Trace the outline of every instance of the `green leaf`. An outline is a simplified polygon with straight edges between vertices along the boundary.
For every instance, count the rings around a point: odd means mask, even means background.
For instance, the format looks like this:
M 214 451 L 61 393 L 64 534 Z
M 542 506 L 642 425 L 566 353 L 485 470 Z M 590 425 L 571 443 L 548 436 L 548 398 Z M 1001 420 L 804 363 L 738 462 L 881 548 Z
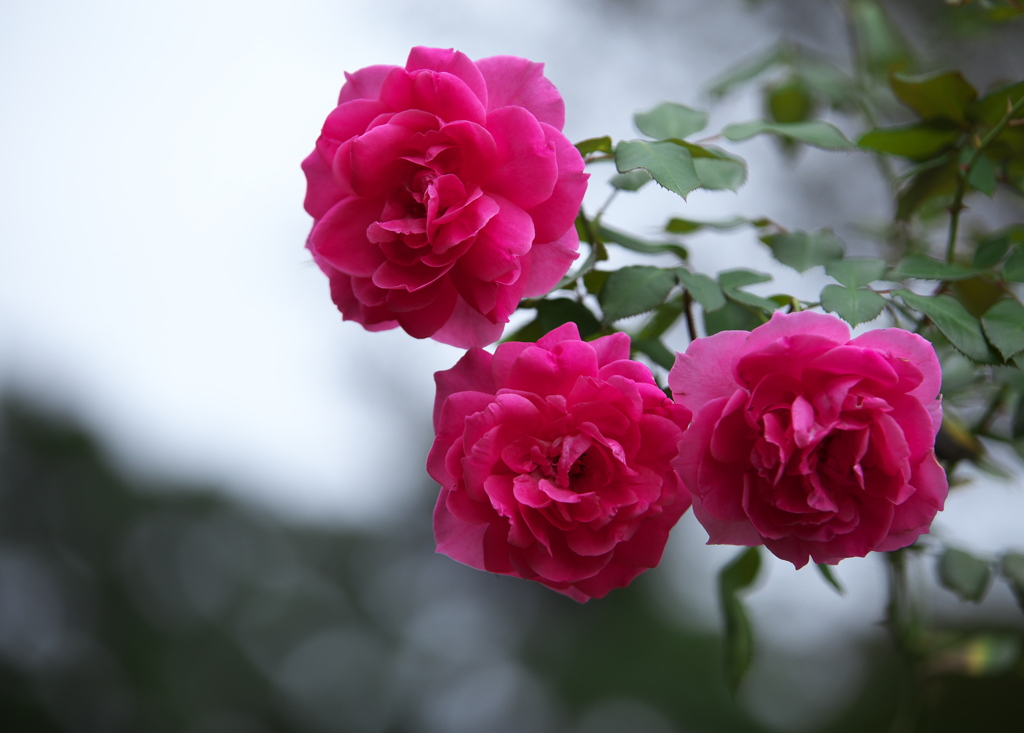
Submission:
M 579 302 L 565 298 L 549 298 L 538 302 L 536 308 L 538 317 L 503 340 L 534 342 L 550 331 L 565 323 L 571 322 L 576 323 L 582 339 L 594 335 L 601 330 L 600 324 L 592 312 Z
M 896 292 L 908 306 L 917 310 L 927 316 L 956 349 L 972 360 L 982 363 L 995 363 L 999 361 L 998 357 L 993 353 L 986 340 L 979 321 L 972 316 L 961 303 L 948 295 L 930 296 L 922 296 L 907 290 L 901 290 Z
M 619 230 L 607 226 L 600 223 L 597 227 L 597 234 L 603 241 L 615 243 L 629 250 L 646 254 L 656 254 L 667 253 L 674 254 L 684 261 L 689 256 L 686 249 L 680 245 L 673 243 L 655 243 L 642 240 Z
M 719 272 L 719 283 L 726 297 L 739 303 L 769 312 L 777 310 L 781 305 L 768 299 L 739 289 L 747 285 L 770 281 L 772 277 L 767 274 L 744 269 L 735 269 Z
M 821 293 L 821 305 L 827 311 L 835 313 L 853 326 L 870 321 L 878 317 L 886 305 L 885 298 L 872 290 L 864 288 L 852 288 L 831 284 L 824 287 Z
M 599 152 L 609 154 L 613 153 L 612 141 L 609 136 L 601 136 L 603 137 L 590 138 L 576 143 L 575 146 L 582 156 L 586 156 L 593 153 Z
M 997 185 L 997 174 L 996 167 L 986 155 L 982 154 L 977 159 L 968 174 L 967 179 L 968 183 L 976 190 L 990 197 L 995 193 Z
M 718 283 L 707 275 L 700 273 L 693 273 L 683 268 L 678 268 L 676 273 L 683 285 L 693 298 L 706 310 L 715 310 L 722 307 L 727 303 Z
M 638 169 L 625 173 L 617 173 L 610 177 L 609 184 L 614 188 L 620 190 L 633 192 L 638 190 L 653 180 L 649 172 L 643 169 Z
M 1002 576 L 1009 584 L 1016 598 L 1019 605 L 1024 609 L 1024 554 L 1013 552 L 1004 554 L 1000 563 L 1000 572 Z
M 987 591 L 991 578 L 991 568 L 990 563 L 961 550 L 953 548 L 947 548 L 940 559 L 938 569 L 940 583 L 946 588 L 957 594 L 962 601 L 980 602 Z
M 955 159 L 951 155 L 948 159 L 937 165 L 924 168 L 915 174 L 908 185 L 903 188 L 898 195 L 897 212 L 897 220 L 906 221 L 927 202 L 937 197 L 951 197 L 956 190 L 959 181 L 960 169 Z
M 584 274 L 583 279 L 584 285 L 588 293 L 596 295 L 604 285 L 611 272 L 602 270 L 593 269 Z
M 633 338 L 631 342 L 633 350 L 643 354 L 652 360 L 657 365 L 667 370 L 671 370 L 674 364 L 675 358 L 675 353 L 668 349 L 660 339 L 656 338 L 649 339 Z
M 760 134 L 775 134 L 788 139 L 829 150 L 856 150 L 857 146 L 845 137 L 841 131 L 829 122 L 816 120 L 793 123 L 776 123 L 760 120 L 754 120 L 749 122 L 730 124 L 723 129 L 722 135 L 731 141 L 742 141 Z
M 714 150 L 718 154 L 709 156 L 700 156 L 694 155 L 693 163 L 703 188 L 710 190 L 737 190 L 747 181 L 747 168 L 745 162 L 741 159 L 714 148 L 705 148 L 705 150 Z
M 981 323 L 985 334 L 990 342 L 1002 355 L 1005 361 L 1010 361 L 1012 357 L 1024 350 L 1024 305 L 1013 299 L 1005 299 L 998 302 L 987 311 L 981 318 Z
M 629 266 L 613 272 L 609 276 L 598 296 L 606 324 L 651 310 L 663 303 L 676 283 L 673 271 L 650 266 Z
M 1005 256 L 1009 249 L 1011 241 L 1006 232 L 1000 232 L 988 236 L 980 242 L 975 252 L 972 262 L 973 266 L 979 268 L 989 268 L 999 263 Z M 1020 228 L 1024 233 L 1024 225 Z
M 989 126 L 994 126 L 1000 122 L 1006 114 L 1008 109 L 1014 105 L 1024 94 L 1024 80 L 1011 84 L 1002 86 L 990 92 L 976 102 L 972 111 L 971 117 Z M 1018 118 L 1024 118 L 1024 110 L 1020 110 L 1014 117 Z
M 967 125 L 967 115 L 977 96 L 977 90 L 957 71 L 948 71 L 919 76 L 907 76 L 899 74 L 893 74 L 890 81 L 893 91 L 901 101 L 925 120 L 946 119 L 963 126 Z
M 858 147 L 892 155 L 896 155 L 919 161 L 929 159 L 941 153 L 953 145 L 962 134 L 962 130 L 953 125 L 946 123 L 929 122 L 894 128 L 875 129 L 868 132 L 857 141 Z
M 682 296 L 680 295 L 658 306 L 651 318 L 646 322 L 635 338 L 645 340 L 658 339 L 677 322 L 684 309 Z
M 704 316 L 705 332 L 709 335 L 728 330 L 737 330 L 750 331 L 764 322 L 753 309 L 729 299 L 723 307 L 710 311 L 705 309 Z
M 943 261 L 922 255 L 915 254 L 906 257 L 898 262 L 888 277 L 893 280 L 919 279 L 924 280 L 952 281 L 965 280 L 973 277 L 980 273 L 979 269 L 956 264 L 949 264 Z
M 815 107 L 814 100 L 803 80 L 797 76 L 793 76 L 781 83 L 766 90 L 765 105 L 767 114 L 773 122 L 788 123 L 805 121 L 812 116 Z
M 823 563 L 817 563 L 816 566 L 823 578 L 841 595 L 845 595 L 845 590 L 838 581 L 833 573 L 830 565 Z
M 671 102 L 664 102 L 648 112 L 634 114 L 634 122 L 638 130 L 645 135 L 656 140 L 683 139 L 694 133 L 704 129 L 708 120 L 708 113 Z
M 620 142 L 616 147 L 615 153 L 616 165 L 619 172 L 623 173 L 640 168 L 648 171 L 660 185 L 684 198 L 691 192 L 702 185 L 695 169 L 692 156 L 688 150 L 671 142 L 652 142 L 635 140 Z
M 753 658 L 753 630 L 746 612 L 738 594 L 753 584 L 757 577 L 761 568 L 760 548 L 755 546 L 746 549 L 733 561 L 722 569 L 719 576 L 719 596 L 725 622 L 725 671 L 726 681 L 731 691 L 735 693 Z
M 857 55 L 870 75 L 876 78 L 882 78 L 890 72 L 908 67 L 911 61 L 910 52 L 904 39 L 888 17 L 881 4 L 875 0 L 848 0 L 847 6 L 854 37 L 857 47 Z
M 771 248 L 773 254 L 778 261 L 800 272 L 804 272 L 812 267 L 842 258 L 844 253 L 844 245 L 831 231 L 823 230 L 814 233 L 794 232 L 764 236 L 760 239 Z
M 678 234 L 687 234 L 707 228 L 722 230 L 726 230 L 746 225 L 757 227 L 767 226 L 770 222 L 766 219 L 751 220 L 743 217 L 735 216 L 731 218 L 715 222 L 699 221 L 672 217 L 666 226 L 666 231 Z
M 1024 247 L 1017 246 L 1014 250 L 1003 266 L 1003 276 L 1008 280 L 1015 282 L 1024 282 Z
M 708 95 L 714 99 L 723 96 L 735 87 L 753 79 L 779 63 L 786 54 L 789 49 L 777 47 L 773 47 L 766 52 L 748 60 L 744 61 L 728 70 L 718 77 L 712 80 L 708 87 Z
M 886 263 L 882 259 L 868 258 L 848 258 L 840 260 L 833 260 L 825 264 L 825 272 L 842 284 L 850 288 L 865 286 L 882 278 L 888 268 Z

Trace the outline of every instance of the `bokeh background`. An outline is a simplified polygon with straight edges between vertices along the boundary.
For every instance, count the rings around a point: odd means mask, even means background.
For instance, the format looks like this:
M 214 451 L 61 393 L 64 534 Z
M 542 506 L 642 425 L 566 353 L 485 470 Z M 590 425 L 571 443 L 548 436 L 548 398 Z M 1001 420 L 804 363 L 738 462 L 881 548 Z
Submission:
M 631 114 L 669 100 L 712 109 L 710 129 L 763 114 L 754 90 L 711 103 L 702 91 L 718 73 L 788 37 L 847 65 L 841 3 L 660 0 L 242 1 L 3 1 L 0 10 L 0 389 L 4 394 L 0 463 L 0 729 L 16 731 L 645 731 L 876 730 L 896 705 L 883 630 L 885 576 L 877 558 L 844 561 L 836 571 L 848 594 L 841 598 L 814 574 L 774 562 L 748 601 L 758 637 L 757 660 L 736 701 L 721 682 L 715 576 L 735 548 L 703 547 L 706 536 L 691 516 L 679 523 L 662 565 L 628 589 L 583 607 L 531 584 L 479 574 L 433 554 L 428 517 L 437 491 L 424 472 L 434 371 L 452 366 L 460 351 L 397 332 L 371 334 L 341 320 L 303 246 L 309 226 L 299 163 L 311 148 L 346 72 L 374 63 L 402 64 L 411 45 L 454 46 L 474 58 L 507 53 L 541 61 L 567 101 L 567 137 L 632 137 Z M 739 194 L 696 192 L 686 202 L 652 189 L 616 201 L 607 220 L 626 229 L 651 234 L 671 215 L 700 219 L 766 215 L 793 228 L 833 227 L 854 249 L 870 251 L 865 228 L 889 216 L 889 195 L 866 159 L 806 150 L 790 161 L 768 139 L 731 146 L 750 164 L 750 182 Z M 907 37 L 930 51 L 936 67 L 960 67 L 979 88 L 1021 73 L 1020 24 L 974 36 L 937 0 L 884 3 Z M 1019 462 L 1003 456 L 1016 473 L 1008 480 L 976 479 L 954 492 L 935 530 L 978 553 L 1024 548 Z M 942 677 L 935 683 L 928 730 L 961 730 L 957 711 L 972 710 L 971 722 L 1022 690 L 1019 666 L 997 678 Z M 769 290 L 816 295 L 826 276 L 782 271 L 748 233 L 689 241 L 695 268 L 710 273 L 739 264 L 777 274 Z M 981 606 L 965 607 L 937 588 L 923 566 L 914 578 L 934 620 L 1020 636 L 1022 619 L 1008 591 L 999 584 Z M 587 206 L 603 200 L 602 171 L 595 171 Z M 979 214 L 1000 216 L 998 200 Z

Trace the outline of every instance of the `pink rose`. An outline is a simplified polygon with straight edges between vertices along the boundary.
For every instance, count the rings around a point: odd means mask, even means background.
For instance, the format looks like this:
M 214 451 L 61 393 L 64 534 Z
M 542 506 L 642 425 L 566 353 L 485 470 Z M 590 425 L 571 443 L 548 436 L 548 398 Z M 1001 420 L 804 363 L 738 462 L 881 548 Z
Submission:
M 473 61 L 458 51 L 416 47 L 404 67 L 370 66 L 346 77 L 337 108 L 328 116 L 314 150 L 302 164 L 308 182 L 305 207 L 315 220 L 306 245 L 330 281 L 331 296 L 346 320 L 355 320 L 372 332 L 401 326 L 408 334 L 466 348 L 495 342 L 521 299 L 546 293 L 561 279 L 577 256 L 578 240 L 574 224 L 588 180 L 580 154 L 562 134 L 565 106 L 555 87 L 543 75 L 543 65 L 509 55 Z
M 764 545 L 777 556 L 801 567 L 809 561 L 834 564 L 842 559 L 906 547 L 927 531 L 937 511 L 942 509 L 949 485 L 933 451 L 940 420 L 940 367 L 932 346 L 920 336 L 896 328 L 871 331 L 850 341 L 849 328 L 837 317 L 811 312 L 775 313 L 770 321 L 750 332 L 728 331 L 691 342 L 685 354 L 679 354 L 668 378 L 675 398 L 695 413 L 694 421 L 682 438 L 676 468 L 693 495 L 694 512 L 709 534 L 710 544 Z
M 477 569 L 536 580 L 580 602 L 603 596 L 659 562 L 671 528 L 691 503 L 671 463 L 691 412 L 668 399 L 645 366 L 630 359 L 630 337 L 620 332 L 589 342 L 581 341 L 576 326 L 570 322 L 552 331 L 535 344 L 512 342 L 499 345 L 493 355 L 479 349 L 470 350 L 452 369 L 435 374 L 438 389 L 434 413 L 436 437 L 427 461 L 428 472 L 442 487 L 433 518 L 438 551 Z

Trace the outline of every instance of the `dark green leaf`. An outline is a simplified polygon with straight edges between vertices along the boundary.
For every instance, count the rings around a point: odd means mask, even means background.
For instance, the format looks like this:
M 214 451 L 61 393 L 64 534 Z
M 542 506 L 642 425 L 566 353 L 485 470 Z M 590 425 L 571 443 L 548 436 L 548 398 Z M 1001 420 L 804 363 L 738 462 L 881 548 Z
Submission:
M 693 298 L 706 310 L 715 310 L 724 306 L 726 301 L 719 284 L 709 276 L 699 273 L 693 273 L 680 267 L 676 272 L 683 285 L 690 293 Z
M 990 563 L 961 550 L 948 547 L 940 558 L 938 570 L 940 583 L 945 587 L 955 593 L 964 601 L 980 602 L 987 591 L 991 578 L 991 568 Z
M 642 340 L 658 339 L 676 323 L 683 311 L 683 299 L 681 295 L 657 307 L 653 315 L 644 325 L 640 332 L 636 337 Z
M 976 190 L 990 197 L 994 194 L 997 186 L 997 173 L 996 168 L 992 162 L 986 155 L 982 154 L 976 160 L 967 177 L 968 183 Z
M 708 118 L 707 112 L 690 108 L 676 103 L 666 102 L 647 112 L 634 114 L 634 122 L 638 130 L 645 135 L 656 140 L 683 139 L 705 128 Z
M 618 173 L 611 176 L 609 180 L 609 184 L 616 189 L 633 192 L 638 190 L 653 180 L 649 172 L 643 169 L 638 169 L 625 173 Z
M 769 312 L 779 309 L 779 304 L 768 299 L 739 289 L 746 285 L 771 281 L 771 275 L 744 269 L 734 269 L 719 273 L 719 283 L 726 297 L 739 303 Z
M 714 222 L 697 221 L 679 218 L 672 218 L 666 226 L 666 231 L 678 234 L 686 234 L 706 228 L 725 230 L 747 225 L 758 227 L 765 226 L 770 223 L 767 219 L 750 220 L 736 215 L 730 219 Z
M 999 361 L 998 357 L 993 353 L 986 340 L 979 321 L 972 316 L 958 301 L 947 295 L 943 295 L 932 297 L 919 295 L 907 290 L 899 290 L 898 294 L 906 304 L 927 316 L 956 349 L 972 360 L 982 363 L 995 363 Z
M 673 243 L 654 243 L 639 239 L 619 230 L 600 224 L 597 227 L 597 234 L 604 241 L 614 243 L 632 251 L 649 254 L 672 253 L 685 260 L 688 256 L 687 250 L 680 245 Z
M 989 126 L 994 126 L 1000 122 L 1006 114 L 1008 109 L 1022 97 L 1024 97 L 1024 80 L 1012 84 L 1000 87 L 990 92 L 976 102 L 972 111 L 973 118 Z M 1024 110 L 1020 110 L 1014 117 L 1024 118 Z
M 1000 563 L 1000 572 L 1003 577 L 1009 584 L 1016 598 L 1019 605 L 1024 609 L 1024 554 L 1012 552 L 1004 555 Z
M 830 565 L 823 563 L 817 563 L 816 566 L 823 577 L 840 595 L 845 595 L 845 590 L 838 581 L 833 573 Z
M 883 153 L 905 157 L 914 160 L 924 160 L 934 157 L 954 144 L 962 133 L 955 125 L 931 122 L 916 124 L 904 127 L 871 130 L 860 138 L 857 143 L 862 148 Z
M 616 165 L 619 172 L 623 173 L 640 168 L 648 171 L 659 184 L 685 198 L 687 194 L 702 185 L 694 166 L 692 157 L 688 150 L 671 142 L 652 142 L 636 140 L 620 142 L 616 147 L 615 153 Z
M 601 330 L 600 324 L 592 312 L 579 302 L 565 298 L 548 298 L 536 304 L 537 317 L 514 333 L 508 336 L 505 340 L 534 342 L 550 331 L 565 323 L 575 322 L 583 339 L 593 335 Z
M 819 120 L 791 123 L 776 123 L 760 120 L 727 125 L 721 134 L 729 140 L 738 141 L 746 140 L 759 134 L 776 134 L 788 139 L 829 150 L 856 150 L 857 146 L 845 137 L 841 131 L 830 123 Z
M 739 592 L 749 587 L 756 579 L 761 567 L 759 547 L 746 548 L 735 560 L 723 568 L 719 576 L 719 593 L 725 624 L 725 670 L 726 680 L 731 690 L 735 693 L 752 660 L 753 654 L 753 634 L 751 624 L 739 596 Z
M 812 267 L 843 258 L 844 246 L 831 232 L 823 230 L 816 232 L 792 232 L 765 236 L 760 239 L 770 247 L 776 260 L 800 272 L 804 272 Z
M 975 252 L 972 263 L 973 266 L 979 268 L 986 268 L 994 266 L 1004 258 L 1010 247 L 1010 239 L 1004 232 L 991 236 L 982 241 Z
M 608 271 L 594 269 L 587 272 L 583 277 L 584 285 L 588 293 L 596 295 L 604 285 L 608 277 L 611 273 Z
M 957 264 L 951 264 L 923 255 L 910 255 L 897 263 L 889 275 L 889 279 L 900 281 L 908 279 L 914 279 L 948 281 L 955 281 L 968 279 L 979 274 L 980 270 Z
M 613 150 L 612 145 L 612 139 L 608 136 L 602 136 L 581 141 L 575 144 L 578 151 L 584 156 L 597 152 L 611 154 Z
M 1024 247 L 1017 246 L 1005 263 L 1003 269 L 1003 274 L 1006 279 L 1015 282 L 1024 282 Z
M 764 322 L 753 309 L 733 301 L 727 301 L 723 307 L 711 311 L 705 310 L 704 314 L 705 332 L 709 335 L 728 330 L 737 330 L 750 331 Z
M 657 365 L 669 371 L 674 364 L 675 358 L 675 354 L 667 348 L 661 340 L 657 338 L 648 339 L 634 338 L 631 342 L 634 350 L 645 355 L 653 361 Z
M 957 71 L 948 71 L 913 77 L 894 73 L 891 78 L 891 85 L 897 97 L 924 120 L 945 119 L 966 126 L 968 112 L 977 96 L 976 89 Z
M 677 282 L 672 271 L 650 266 L 630 266 L 610 273 L 598 296 L 604 315 L 604 323 L 609 324 L 620 319 L 636 315 L 653 309 L 662 303 Z
M 956 190 L 959 181 L 960 169 L 955 159 L 951 158 L 941 164 L 922 169 L 914 176 L 909 184 L 901 190 L 898 196 L 897 217 L 898 221 L 907 221 L 919 208 L 932 199 L 940 197 L 951 197 Z
M 825 272 L 842 284 L 850 288 L 865 286 L 882 278 L 888 268 L 886 263 L 882 259 L 868 258 L 848 258 L 840 260 L 833 260 L 825 264 Z
M 821 305 L 827 311 L 835 313 L 850 324 L 855 325 L 873 320 L 879 316 L 886 304 L 885 298 L 874 291 L 864 288 L 851 288 L 840 285 L 827 285 L 821 292 Z
M 985 334 L 990 342 L 1003 356 L 1006 361 L 1024 350 L 1024 305 L 1013 299 L 1005 299 L 998 302 L 993 306 L 982 316 L 981 321 Z

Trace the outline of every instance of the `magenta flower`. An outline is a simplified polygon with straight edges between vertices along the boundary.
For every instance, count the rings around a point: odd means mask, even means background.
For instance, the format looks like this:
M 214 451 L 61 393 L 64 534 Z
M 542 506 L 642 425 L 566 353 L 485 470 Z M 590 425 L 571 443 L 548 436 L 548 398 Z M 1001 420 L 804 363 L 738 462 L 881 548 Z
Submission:
M 401 326 L 408 334 L 461 347 L 483 346 L 496 341 L 521 298 L 544 294 L 560 280 L 577 256 L 578 240 L 574 223 L 588 180 L 580 154 L 562 134 L 565 106 L 555 87 L 543 75 L 543 65 L 507 55 L 473 61 L 458 51 L 419 47 L 412 49 L 405 67 L 370 66 L 346 77 L 337 108 L 328 116 L 314 150 L 302 164 L 308 183 L 305 208 L 315 221 L 306 245 L 329 279 L 332 299 L 346 320 L 355 320 L 372 332 Z
M 675 466 L 692 494 L 695 515 L 709 533 L 709 544 L 764 545 L 774 554 L 801 567 L 809 561 L 834 564 L 844 558 L 907 547 L 928 530 L 948 491 L 947 479 L 934 454 L 934 442 L 941 421 L 939 364 L 932 346 L 922 338 L 899 328 L 875 330 L 851 340 L 848 327 L 836 317 L 807 311 L 786 315 L 777 312 L 769 322 L 749 332 L 727 331 L 691 343 L 685 354 L 679 354 L 668 379 L 676 400 L 694 412 L 694 421 L 683 437 Z
M 437 391 L 434 414 L 436 437 L 427 461 L 428 472 L 442 487 L 433 518 L 438 551 L 474 568 L 538 581 L 581 602 L 624 586 L 644 570 L 658 565 L 670 530 L 691 502 L 671 463 L 691 412 L 668 399 L 645 366 L 630 359 L 629 337 L 621 332 L 589 342 L 581 341 L 575 324 L 555 328 L 535 344 L 510 342 L 499 345 L 493 355 L 479 349 L 470 350 L 452 369 L 436 373 Z

